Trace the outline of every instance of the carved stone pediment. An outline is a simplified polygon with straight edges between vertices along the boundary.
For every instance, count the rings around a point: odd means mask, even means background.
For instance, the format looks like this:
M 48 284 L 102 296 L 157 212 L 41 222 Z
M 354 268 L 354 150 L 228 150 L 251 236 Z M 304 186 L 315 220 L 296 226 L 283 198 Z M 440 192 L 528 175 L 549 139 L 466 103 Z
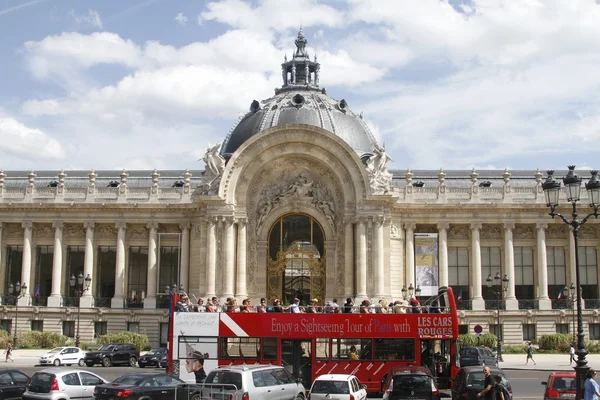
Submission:
M 96 236 L 99 238 L 116 238 L 117 236 L 118 230 L 114 225 L 102 224 L 96 228 Z
M 585 225 L 581 226 L 579 233 L 579 237 L 583 239 L 597 239 L 598 237 L 598 225 L 594 224 L 590 225 Z
M 437 233 L 438 231 L 437 226 L 432 224 L 421 224 L 417 225 L 414 231 L 416 233 Z
M 484 224 L 481 229 L 480 232 L 480 237 L 483 239 L 501 239 L 502 237 L 502 227 L 498 225 L 490 225 Z
M 513 234 L 515 239 L 533 239 L 534 237 L 534 230 L 533 226 L 529 225 L 516 225 L 515 230 L 514 228 Z
M 174 224 L 161 224 L 159 230 L 160 233 L 180 233 L 181 231 L 178 225 Z
M 127 237 L 130 239 L 141 239 L 148 238 L 149 236 L 149 232 L 148 228 L 142 225 L 132 225 L 131 228 L 127 228 Z
M 24 230 L 21 224 L 6 224 L 4 230 L 6 232 L 6 236 L 8 237 L 15 238 L 22 238 L 24 234 Z
M 39 238 L 52 238 L 54 232 L 51 225 L 47 224 L 37 224 L 35 225 L 34 226 L 33 233 L 34 237 Z
M 562 239 L 566 238 L 568 233 L 568 229 L 567 225 L 563 224 L 552 224 L 550 225 L 549 225 L 546 231 L 546 238 L 549 239 Z
M 470 230 L 468 226 L 466 225 L 451 225 L 448 231 L 448 238 L 451 239 L 469 239 L 470 237 Z
M 85 230 L 83 226 L 83 224 L 67 224 L 64 230 L 64 234 L 69 237 L 85 237 Z

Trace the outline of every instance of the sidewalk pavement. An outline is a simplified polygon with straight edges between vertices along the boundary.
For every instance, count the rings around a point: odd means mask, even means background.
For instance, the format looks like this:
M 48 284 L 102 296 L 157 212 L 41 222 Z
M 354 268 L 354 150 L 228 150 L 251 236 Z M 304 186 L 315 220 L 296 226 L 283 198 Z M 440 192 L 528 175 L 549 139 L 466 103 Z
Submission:
M 575 366 L 575 361 L 569 366 L 569 354 L 538 354 L 534 353 L 533 358 L 537 364 L 534 364 L 530 359 L 528 364 L 526 364 L 526 354 L 503 354 L 503 360 L 505 361 L 499 363 L 500 368 L 508 370 L 521 370 L 556 371 L 573 371 L 573 367 Z M 586 359 L 589 367 L 597 369 L 600 368 L 600 354 L 587 354 Z

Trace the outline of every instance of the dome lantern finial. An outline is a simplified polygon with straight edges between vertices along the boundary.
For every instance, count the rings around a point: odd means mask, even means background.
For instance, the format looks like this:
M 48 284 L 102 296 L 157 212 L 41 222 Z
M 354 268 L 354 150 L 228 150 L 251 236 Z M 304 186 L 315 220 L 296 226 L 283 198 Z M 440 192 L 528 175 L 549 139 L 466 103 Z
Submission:
M 307 41 L 304 35 L 302 26 L 300 28 L 297 38 L 295 42 L 297 48 L 294 54 L 294 58 L 309 58 L 308 54 L 306 50 Z
M 315 53 L 314 61 L 311 60 L 307 51 L 306 46 L 308 42 L 305 37 L 301 26 L 295 41 L 296 49 L 293 51 L 291 59 L 284 57 L 284 63 L 281 64 L 282 70 L 282 77 L 283 83 L 282 87 L 275 90 L 276 94 L 282 91 L 293 90 L 315 90 L 322 91 L 319 87 L 320 71 L 320 67 Z

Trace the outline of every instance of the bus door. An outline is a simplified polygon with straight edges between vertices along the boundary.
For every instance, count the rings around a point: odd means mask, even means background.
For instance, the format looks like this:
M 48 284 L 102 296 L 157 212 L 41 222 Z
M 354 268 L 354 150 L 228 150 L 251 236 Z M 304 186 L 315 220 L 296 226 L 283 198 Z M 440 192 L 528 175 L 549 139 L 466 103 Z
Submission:
M 450 364 L 451 358 L 451 347 L 454 341 L 452 340 L 421 340 L 421 365 L 430 369 L 438 384 L 439 389 L 446 389 L 450 388 L 451 368 Z
M 307 389 L 311 387 L 312 379 L 311 373 L 312 363 L 312 341 L 308 340 L 281 340 L 281 356 L 282 364 L 288 372 L 292 373 L 296 377 L 302 380 L 303 384 Z

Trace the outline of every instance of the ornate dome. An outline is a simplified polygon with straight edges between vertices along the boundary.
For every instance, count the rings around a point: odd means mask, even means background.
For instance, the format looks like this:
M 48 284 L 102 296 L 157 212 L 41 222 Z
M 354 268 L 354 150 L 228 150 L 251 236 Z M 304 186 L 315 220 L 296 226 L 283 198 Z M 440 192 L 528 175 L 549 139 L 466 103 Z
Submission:
M 296 48 L 292 59 L 288 61 L 286 56 L 282 68 L 283 86 L 275 90 L 275 96 L 261 102 L 254 100 L 251 105 L 249 112 L 242 117 L 224 141 L 220 153 L 227 159 L 247 140 L 254 135 L 266 129 L 276 126 L 290 124 L 302 124 L 320 127 L 335 134 L 351 146 L 360 155 L 371 152 L 376 141 L 361 115 L 357 115 L 349 109 L 347 102 L 343 99 L 339 101 L 327 96 L 325 89 L 319 87 L 319 78 L 320 66 L 316 57 L 311 61 L 305 47 L 307 42 L 301 28 L 295 41 Z

